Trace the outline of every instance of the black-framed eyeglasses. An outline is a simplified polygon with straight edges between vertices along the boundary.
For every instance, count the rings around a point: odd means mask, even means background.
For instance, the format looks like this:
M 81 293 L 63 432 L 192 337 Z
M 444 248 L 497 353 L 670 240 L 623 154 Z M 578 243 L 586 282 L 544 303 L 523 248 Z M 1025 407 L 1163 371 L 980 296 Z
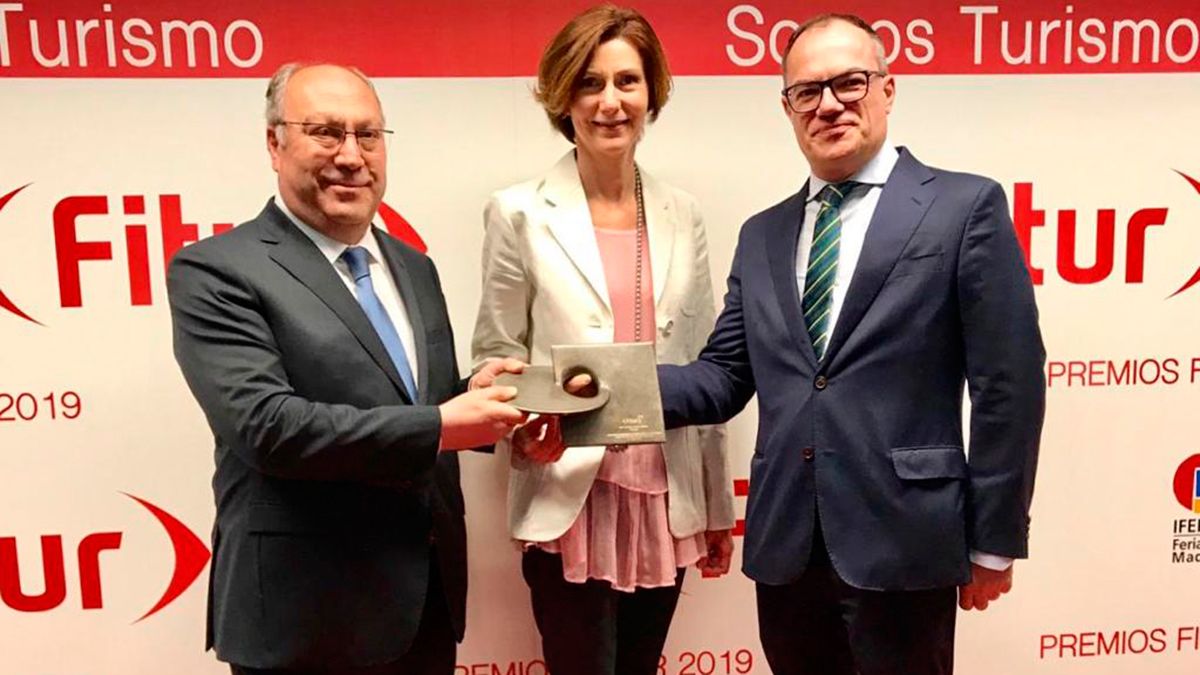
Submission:
M 369 128 L 350 131 L 340 126 L 324 123 L 289 121 L 279 121 L 280 124 L 300 126 L 305 135 L 324 148 L 332 150 L 341 147 L 347 136 L 354 136 L 360 149 L 365 152 L 377 151 L 383 147 L 386 136 L 393 133 L 392 129 Z
M 852 103 L 865 98 L 869 91 L 870 80 L 871 76 L 886 77 L 886 72 L 864 70 L 849 71 L 825 80 L 817 81 L 797 82 L 783 89 L 781 93 L 791 109 L 797 113 L 811 112 L 819 107 L 825 88 L 829 88 L 836 100 L 844 104 Z

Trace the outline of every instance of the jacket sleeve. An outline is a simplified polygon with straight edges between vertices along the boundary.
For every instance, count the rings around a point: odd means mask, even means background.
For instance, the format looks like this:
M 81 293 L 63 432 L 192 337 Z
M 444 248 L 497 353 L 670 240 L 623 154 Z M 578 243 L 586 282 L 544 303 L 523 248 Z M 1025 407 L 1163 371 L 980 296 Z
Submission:
M 481 298 L 472 343 L 472 368 L 477 368 L 487 357 L 512 357 L 528 363 L 530 351 L 527 345 L 529 326 L 529 315 L 532 292 L 512 222 L 503 209 L 498 198 L 494 196 L 488 201 L 484 212 L 485 234 L 481 260 L 482 280 Z
M 437 460 L 441 423 L 437 406 L 384 406 L 366 409 L 308 399 L 297 394 L 289 383 L 288 368 L 279 350 L 258 291 L 217 248 L 196 246 L 181 251 L 170 265 L 167 282 L 173 329 L 175 355 L 188 384 L 219 441 L 255 470 L 281 478 L 395 483 L 409 480 L 431 470 Z
M 700 426 L 696 429 L 703 473 L 706 506 L 707 530 L 721 530 L 732 529 L 736 523 L 726 429 L 723 425 Z M 708 252 L 706 231 L 699 208 L 692 206 L 693 221 L 695 281 L 697 288 L 696 336 L 688 357 L 695 358 L 704 344 L 700 334 L 710 332 L 715 322 L 715 304 Z
M 972 550 L 1012 558 L 1026 558 L 1029 517 L 1045 407 L 1044 352 L 1032 284 L 1011 222 L 1004 193 L 998 184 L 988 180 L 976 197 L 967 222 L 961 246 L 957 276 L 969 395 L 971 400 L 969 453 L 970 479 L 969 545 Z
M 658 371 L 666 425 L 670 428 L 691 425 L 724 423 L 740 412 L 754 395 L 755 385 L 748 350 L 742 308 L 740 263 L 753 223 L 747 223 L 741 234 L 728 279 L 723 309 L 718 317 L 714 328 L 697 360 L 687 365 L 660 365 Z

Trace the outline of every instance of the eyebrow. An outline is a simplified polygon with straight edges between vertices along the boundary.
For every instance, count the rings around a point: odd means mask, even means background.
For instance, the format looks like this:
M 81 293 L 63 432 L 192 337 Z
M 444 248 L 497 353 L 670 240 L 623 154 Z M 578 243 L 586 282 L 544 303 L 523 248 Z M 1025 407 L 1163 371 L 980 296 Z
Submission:
M 840 72 L 827 78 L 817 79 L 798 80 L 787 86 L 792 86 L 804 84 L 814 84 L 826 82 L 851 73 L 860 72 L 867 73 L 878 72 L 868 67 L 854 67 Z
M 307 116 L 302 120 L 304 123 L 319 124 L 349 128 L 352 125 L 345 115 L 334 113 L 327 113 L 317 112 Z M 380 120 L 372 120 L 368 119 L 352 124 L 356 128 L 381 128 L 384 123 Z
M 642 69 L 638 67 L 628 67 L 630 68 L 625 68 L 615 71 L 615 74 L 641 73 Z M 598 76 L 602 75 L 602 72 L 598 70 L 589 69 L 584 72 L 584 75 L 593 76 Z

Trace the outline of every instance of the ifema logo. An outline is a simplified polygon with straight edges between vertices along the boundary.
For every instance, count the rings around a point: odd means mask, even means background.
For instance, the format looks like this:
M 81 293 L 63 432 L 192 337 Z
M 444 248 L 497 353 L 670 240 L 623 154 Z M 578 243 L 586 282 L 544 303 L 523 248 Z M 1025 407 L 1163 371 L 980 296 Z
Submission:
M 1173 482 L 1173 491 L 1177 502 L 1191 513 L 1193 517 L 1174 519 L 1172 526 L 1171 563 L 1176 564 L 1195 565 L 1200 564 L 1200 516 L 1200 478 L 1200 454 L 1194 454 L 1182 462 L 1175 471 Z
M 1194 513 L 1200 514 L 1200 453 L 1190 457 L 1180 464 L 1175 474 L 1173 484 L 1175 496 L 1180 505 Z

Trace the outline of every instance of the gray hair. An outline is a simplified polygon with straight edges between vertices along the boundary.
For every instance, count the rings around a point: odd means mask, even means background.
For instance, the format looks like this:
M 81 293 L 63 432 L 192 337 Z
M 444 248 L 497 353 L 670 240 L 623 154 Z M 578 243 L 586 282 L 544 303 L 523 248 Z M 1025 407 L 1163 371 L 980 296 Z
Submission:
M 272 128 L 277 140 L 281 145 L 284 141 L 284 121 L 282 108 L 287 86 L 293 76 L 299 71 L 310 67 L 328 65 L 344 69 L 360 78 L 370 89 L 376 100 L 379 104 L 382 116 L 382 105 L 377 91 L 372 81 L 359 69 L 355 67 L 338 64 L 319 62 L 308 63 L 304 62 L 289 62 L 278 68 L 270 79 L 266 92 L 266 101 L 265 116 L 268 127 Z

